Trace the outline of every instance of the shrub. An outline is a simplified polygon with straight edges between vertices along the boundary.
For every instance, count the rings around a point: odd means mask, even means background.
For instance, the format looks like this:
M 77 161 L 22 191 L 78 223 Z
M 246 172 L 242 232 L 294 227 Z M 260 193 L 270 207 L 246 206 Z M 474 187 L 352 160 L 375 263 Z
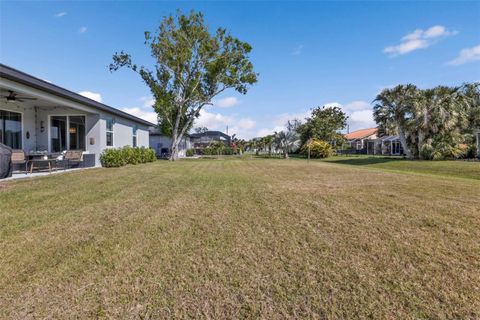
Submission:
M 233 155 L 234 153 L 234 149 L 230 147 L 226 147 L 223 151 L 223 154 L 226 155 Z
M 194 149 L 187 149 L 186 152 L 186 156 L 189 157 L 195 156 L 194 155 Z
M 103 167 L 118 167 L 123 166 L 129 164 L 135 165 L 136 164 L 143 163 L 152 162 L 156 160 L 156 158 L 154 150 L 149 148 L 143 147 L 133 147 L 127 146 L 122 148 L 112 148 L 104 150 L 100 156 L 100 160 Z
M 330 144 L 324 141 L 317 139 L 313 139 L 303 145 L 301 149 L 301 153 L 308 155 L 308 151 L 310 146 L 310 157 L 313 158 L 326 158 L 331 156 L 334 154 L 334 150 Z
M 120 167 L 125 165 L 126 164 L 126 160 L 121 149 L 107 149 L 102 152 L 102 153 L 100 157 L 100 160 L 103 167 Z

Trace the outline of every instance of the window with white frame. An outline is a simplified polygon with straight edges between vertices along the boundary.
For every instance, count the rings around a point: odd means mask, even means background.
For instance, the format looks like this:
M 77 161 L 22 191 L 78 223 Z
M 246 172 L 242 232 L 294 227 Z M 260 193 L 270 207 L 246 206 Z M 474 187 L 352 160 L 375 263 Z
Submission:
M 137 147 L 137 129 L 138 129 L 136 125 L 134 127 L 133 125 L 132 131 L 133 129 L 132 135 L 133 139 L 132 144 L 133 147 Z
M 106 121 L 106 146 L 113 146 L 114 144 L 114 133 L 113 129 L 114 123 L 114 119 L 112 118 L 107 118 Z

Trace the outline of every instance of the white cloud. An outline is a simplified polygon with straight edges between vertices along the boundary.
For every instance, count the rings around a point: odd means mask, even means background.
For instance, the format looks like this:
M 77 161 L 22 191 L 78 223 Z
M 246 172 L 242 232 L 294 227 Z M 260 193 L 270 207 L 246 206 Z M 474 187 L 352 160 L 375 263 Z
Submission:
M 371 104 L 365 101 L 357 100 L 340 106 L 347 115 L 348 117 L 347 122 L 350 131 L 353 131 L 366 128 L 375 127 L 377 126 L 373 120 L 373 113 Z
M 353 101 L 349 103 L 344 105 L 343 108 L 347 111 L 356 111 L 360 110 L 371 109 L 371 105 L 367 102 L 363 101 Z
M 145 108 L 149 108 L 153 106 L 155 102 L 155 99 L 152 97 L 147 97 L 143 96 L 145 97 L 141 97 L 138 99 L 141 103 L 142 101 L 142 106 Z
M 130 108 L 122 108 L 121 110 L 125 112 L 155 124 L 157 123 L 157 115 L 155 112 L 145 111 L 137 107 L 134 107 Z
M 253 119 L 249 118 L 243 118 L 238 121 L 237 125 L 239 129 L 250 129 L 255 128 L 256 124 L 256 123 Z
M 294 48 L 294 49 L 291 53 L 291 55 L 300 55 L 302 52 L 304 46 L 302 45 L 298 45 L 298 46 Z
M 276 126 L 271 129 L 266 128 L 260 129 L 259 129 L 253 137 L 265 137 L 263 136 L 274 134 L 275 132 L 279 132 L 285 130 L 285 126 Z
M 303 111 L 295 113 L 285 113 L 279 114 L 273 117 L 272 123 L 272 127 L 257 129 L 251 137 L 261 137 L 285 130 L 286 130 L 286 125 L 289 120 L 299 120 L 303 122 L 306 120 L 304 119 L 311 115 L 311 110 L 306 110 L 308 111 Z
M 370 109 L 352 112 L 349 116 L 349 118 L 347 122 L 349 126 L 350 131 L 352 131 L 367 128 L 376 127 L 376 123 L 373 119 L 373 112 L 371 108 Z
M 383 51 L 388 54 L 392 56 L 401 55 L 406 54 L 419 49 L 423 49 L 428 47 L 432 45 L 441 38 L 454 35 L 458 33 L 457 31 L 452 31 L 448 30 L 443 26 L 439 25 L 435 25 L 425 30 L 417 29 L 401 38 L 400 44 L 386 47 Z
M 463 64 L 480 60 L 480 45 L 479 45 L 469 48 L 462 49 L 457 57 L 449 62 L 448 64 L 457 66 Z
M 227 97 L 217 100 L 213 101 L 213 104 L 215 107 L 226 108 L 232 107 L 239 104 L 241 102 L 235 97 Z
M 80 91 L 79 94 L 88 98 L 96 101 L 101 103 L 102 102 L 102 98 L 100 93 L 96 93 L 88 91 Z
M 66 13 L 68 12 L 60 12 L 56 14 L 55 13 L 55 17 L 62 17 L 68 14 Z
M 219 130 L 224 131 L 228 124 L 233 122 L 233 117 L 223 115 L 219 113 L 213 113 L 209 112 L 205 109 L 200 110 L 200 115 L 198 119 L 196 119 L 194 126 L 197 127 L 206 127 L 210 130 Z
M 255 136 L 256 132 L 256 121 L 251 118 L 247 117 L 241 118 L 235 115 L 224 115 L 220 113 L 210 112 L 205 109 L 201 109 L 199 118 L 194 122 L 194 127 L 206 127 L 210 130 L 217 130 L 225 133 L 228 125 L 228 135 L 236 134 L 237 137 L 245 139 L 249 139 Z
M 311 111 L 307 109 L 307 111 L 295 113 L 283 113 L 278 115 L 274 117 L 273 123 L 275 127 L 280 128 L 278 127 L 285 128 L 286 123 L 290 120 L 299 120 L 303 122 L 304 122 L 305 118 L 309 117 L 311 115 Z
M 440 25 L 436 25 L 436 26 L 431 27 L 425 31 L 424 32 L 423 36 L 428 39 L 429 38 L 434 38 L 444 36 L 453 35 L 457 33 L 456 31 L 448 31 L 445 27 Z
M 87 31 L 87 27 L 83 26 L 79 28 L 79 33 L 85 33 Z

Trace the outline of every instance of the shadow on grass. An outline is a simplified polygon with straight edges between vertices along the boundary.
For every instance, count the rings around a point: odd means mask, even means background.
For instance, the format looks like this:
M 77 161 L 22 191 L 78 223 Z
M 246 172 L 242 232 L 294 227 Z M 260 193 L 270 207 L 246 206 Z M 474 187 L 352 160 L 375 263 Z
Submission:
M 333 158 L 325 161 L 335 163 L 341 164 L 352 165 L 360 166 L 365 165 L 371 165 L 385 163 L 400 161 L 403 160 L 399 158 L 371 157 L 358 157 L 360 158 L 355 158 L 347 159 L 343 158 L 341 159 L 337 159 Z

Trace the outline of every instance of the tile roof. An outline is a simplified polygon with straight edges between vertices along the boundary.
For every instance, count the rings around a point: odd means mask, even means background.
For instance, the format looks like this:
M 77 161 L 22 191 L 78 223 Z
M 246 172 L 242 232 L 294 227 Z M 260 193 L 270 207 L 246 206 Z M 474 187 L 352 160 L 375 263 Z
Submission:
M 348 140 L 356 139 L 360 139 L 365 138 L 372 135 L 377 134 L 377 128 L 366 128 L 368 129 L 363 129 L 355 131 L 352 132 L 344 135 L 344 137 Z

